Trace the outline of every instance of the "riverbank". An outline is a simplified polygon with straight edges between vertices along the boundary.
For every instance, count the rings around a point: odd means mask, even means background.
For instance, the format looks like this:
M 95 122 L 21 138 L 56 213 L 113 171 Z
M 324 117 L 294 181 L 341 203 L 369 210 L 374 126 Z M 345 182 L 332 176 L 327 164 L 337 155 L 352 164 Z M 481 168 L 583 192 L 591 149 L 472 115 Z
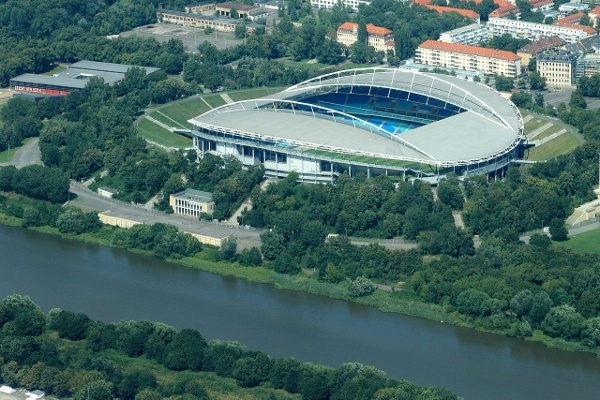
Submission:
M 411 292 L 402 290 L 390 291 L 377 290 L 370 296 L 356 298 L 349 295 L 347 282 L 332 284 L 318 281 L 313 275 L 303 272 L 297 275 L 290 275 L 280 274 L 264 267 L 248 267 L 233 263 L 215 261 L 218 249 L 206 248 L 194 257 L 178 259 L 167 259 L 166 261 L 213 274 L 232 277 L 258 283 L 271 285 L 279 289 L 298 291 L 352 302 L 373 307 L 384 312 L 396 313 L 436 321 L 445 324 L 449 324 L 504 336 L 510 336 L 510 330 L 495 330 L 481 325 L 478 321 L 455 312 L 442 306 L 424 303 L 416 300 Z M 95 245 L 116 248 L 111 241 L 113 231 L 118 228 L 105 226 L 98 232 L 78 235 L 72 234 L 62 234 L 56 228 L 46 227 L 28 228 L 42 233 L 56 235 L 66 239 L 76 240 Z M 562 339 L 552 338 L 537 329 L 532 336 L 524 340 L 543 343 L 546 347 L 572 351 L 590 352 L 600 357 L 600 349 L 592 349 L 585 347 L 578 343 L 568 342 Z M 0 223 L 12 226 L 20 226 L 20 219 L 0 214 Z M 134 253 L 152 256 L 150 252 L 134 249 L 127 249 Z

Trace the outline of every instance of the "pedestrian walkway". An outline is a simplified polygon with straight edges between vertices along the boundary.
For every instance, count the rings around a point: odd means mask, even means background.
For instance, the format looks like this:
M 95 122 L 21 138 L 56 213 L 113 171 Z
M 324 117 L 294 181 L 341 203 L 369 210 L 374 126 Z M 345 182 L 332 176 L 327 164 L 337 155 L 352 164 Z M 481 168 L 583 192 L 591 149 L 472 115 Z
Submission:
M 163 128 L 172 132 L 175 128 L 173 127 L 171 127 L 162 122 L 157 120 L 154 118 L 150 116 L 146 116 L 145 118 L 153 123 L 162 127 Z
M 224 93 L 223 93 L 220 95 L 223 100 L 228 104 L 233 103 L 234 101 L 228 94 Z
M 538 141 L 531 141 L 528 143 L 535 145 L 535 146 L 539 146 L 549 141 L 554 139 L 563 134 L 567 132 L 566 129 L 563 129 L 551 135 Z
M 552 127 L 555 124 L 553 124 L 549 122 L 544 125 L 538 128 L 533 131 L 528 135 L 527 136 L 528 140 L 531 140 L 546 130 Z
M 532 118 L 533 120 L 533 116 L 531 115 L 525 115 L 527 116 L 523 117 L 523 124 L 524 124 L 531 120 Z

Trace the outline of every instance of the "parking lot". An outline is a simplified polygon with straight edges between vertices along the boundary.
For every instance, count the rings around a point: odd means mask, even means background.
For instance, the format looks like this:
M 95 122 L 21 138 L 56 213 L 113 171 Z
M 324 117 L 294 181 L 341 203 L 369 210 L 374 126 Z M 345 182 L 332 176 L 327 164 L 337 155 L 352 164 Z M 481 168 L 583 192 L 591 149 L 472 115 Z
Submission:
M 204 41 L 208 41 L 213 44 L 219 49 L 223 49 L 240 44 L 244 40 L 235 38 L 233 33 L 218 32 L 216 31 L 208 35 L 204 33 L 203 29 L 193 27 L 162 23 L 155 23 L 134 28 L 134 29 L 120 34 L 119 36 L 127 37 L 132 36 L 153 37 L 162 43 L 174 38 L 180 39 L 183 43 L 187 51 L 192 52 L 196 52 L 198 46 Z
M 570 98 L 572 93 L 575 89 L 575 87 L 564 87 L 562 88 L 550 88 L 548 91 L 544 92 L 544 97 L 546 104 L 554 106 L 558 106 L 561 102 L 568 106 Z M 600 98 L 585 98 L 587 105 L 587 109 L 600 109 Z

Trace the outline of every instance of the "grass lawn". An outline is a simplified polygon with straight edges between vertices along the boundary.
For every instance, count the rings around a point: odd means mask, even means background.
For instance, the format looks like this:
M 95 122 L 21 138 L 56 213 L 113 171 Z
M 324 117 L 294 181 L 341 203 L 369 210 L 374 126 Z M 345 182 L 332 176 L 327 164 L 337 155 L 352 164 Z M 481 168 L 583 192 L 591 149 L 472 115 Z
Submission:
M 19 149 L 17 148 L 11 148 L 9 152 L 9 150 L 7 150 L 0 152 L 0 162 L 7 162 L 11 160 L 14 153 Z
M 553 245 L 572 249 L 575 253 L 591 253 L 600 254 L 600 246 L 597 244 L 600 243 L 600 228 L 592 231 L 587 232 L 576 235 L 563 242 L 554 242 Z
M 171 118 L 160 111 L 154 111 L 156 112 L 152 112 L 149 116 L 154 119 L 163 123 L 168 126 L 179 128 L 187 129 L 188 127 L 172 119 Z
M 533 140 L 540 140 L 550 136 L 553 134 L 565 129 L 558 125 L 553 125 L 553 126 L 545 130 L 534 138 Z
M 556 157 L 560 155 L 567 154 L 579 146 L 579 142 L 572 133 L 567 132 L 556 138 L 538 147 L 535 147 L 529 150 L 529 155 L 528 159 L 538 161 L 545 160 Z
M 221 94 L 214 94 L 212 95 L 204 96 L 204 100 L 212 107 L 215 108 L 223 105 L 227 103 L 226 102 L 220 95 Z
M 170 103 L 158 109 L 162 113 L 180 124 L 191 129 L 191 125 L 186 121 L 189 119 L 197 116 L 209 110 L 210 109 L 205 102 L 198 98 L 194 98 L 190 99 Z
M 176 134 L 146 119 L 142 119 L 137 126 L 137 131 L 140 136 L 145 139 L 168 147 L 178 147 L 183 148 L 192 146 L 192 142 L 191 140 Z
M 524 127 L 525 129 L 525 134 L 528 135 L 537 129 L 547 124 L 548 122 L 543 120 L 539 120 L 534 117 L 534 118 L 529 121 L 525 123 Z

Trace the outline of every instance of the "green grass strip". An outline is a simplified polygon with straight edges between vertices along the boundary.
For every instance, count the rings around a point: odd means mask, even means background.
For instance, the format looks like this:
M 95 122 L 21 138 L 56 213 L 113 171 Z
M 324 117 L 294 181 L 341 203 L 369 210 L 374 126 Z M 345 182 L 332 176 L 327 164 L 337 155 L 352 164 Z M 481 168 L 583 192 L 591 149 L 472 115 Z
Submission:
M 192 145 L 192 141 L 170 131 L 154 123 L 147 119 L 142 119 L 137 126 L 137 131 L 140 136 L 146 140 L 168 147 L 182 148 L 191 147 Z
M 579 142 L 574 134 L 567 132 L 552 140 L 539 146 L 537 146 L 529 150 L 529 160 L 540 161 L 556 157 L 560 155 L 567 154 L 579 146 Z

